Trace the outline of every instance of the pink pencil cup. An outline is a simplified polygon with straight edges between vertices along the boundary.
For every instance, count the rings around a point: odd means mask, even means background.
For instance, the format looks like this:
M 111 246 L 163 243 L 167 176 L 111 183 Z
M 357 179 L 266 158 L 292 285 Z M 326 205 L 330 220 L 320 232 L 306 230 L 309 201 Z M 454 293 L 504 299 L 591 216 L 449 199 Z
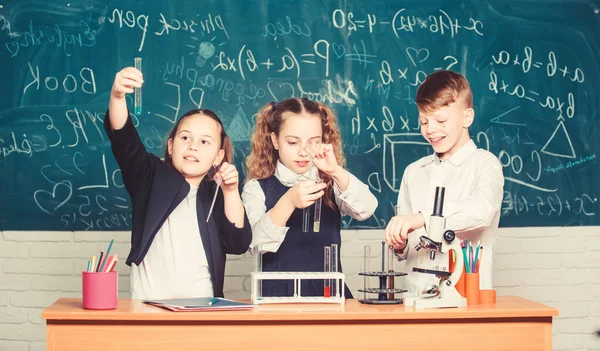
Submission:
M 84 271 L 82 274 L 82 303 L 84 309 L 97 310 L 105 310 L 116 309 L 118 297 L 118 271 L 106 272 L 90 272 Z

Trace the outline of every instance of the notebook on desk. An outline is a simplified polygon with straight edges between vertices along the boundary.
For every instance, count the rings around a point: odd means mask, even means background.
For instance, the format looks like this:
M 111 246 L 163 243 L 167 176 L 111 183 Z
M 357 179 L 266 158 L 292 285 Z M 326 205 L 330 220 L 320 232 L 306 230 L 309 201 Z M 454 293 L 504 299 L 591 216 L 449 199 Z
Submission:
M 143 303 L 159 307 L 178 312 L 181 311 L 204 311 L 227 310 L 244 310 L 251 309 L 256 305 L 249 303 L 242 302 L 221 298 L 181 298 L 177 299 L 144 300 Z

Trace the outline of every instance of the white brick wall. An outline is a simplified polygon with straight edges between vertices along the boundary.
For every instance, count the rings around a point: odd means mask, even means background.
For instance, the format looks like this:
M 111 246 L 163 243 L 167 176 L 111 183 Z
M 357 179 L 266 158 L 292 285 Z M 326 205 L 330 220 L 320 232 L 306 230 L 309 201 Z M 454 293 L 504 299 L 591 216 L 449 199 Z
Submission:
M 550 305 L 560 310 L 560 316 L 555 319 L 553 329 L 553 350 L 600 350 L 600 339 L 592 334 L 600 327 L 600 227 L 555 227 L 550 228 L 502 228 L 498 240 L 495 255 L 494 283 L 499 295 L 517 295 Z M 115 238 L 113 252 L 125 259 L 129 248 L 129 232 L 0 232 L 0 351 L 45 350 L 45 321 L 40 318 L 42 310 L 60 297 L 79 297 L 81 293 L 80 272 L 86 267 L 88 258 L 106 249 L 109 238 Z M 359 296 L 358 289 L 362 287 L 363 278 L 356 274 L 363 269 L 363 245 L 371 245 L 371 268 L 381 265 L 381 250 L 382 230 L 344 231 L 341 257 L 347 283 L 355 296 Z M 250 255 L 228 257 L 225 284 L 225 296 L 236 299 L 248 299 L 250 292 L 249 272 L 253 268 Z M 118 262 L 120 298 L 129 298 L 129 268 L 122 262 Z

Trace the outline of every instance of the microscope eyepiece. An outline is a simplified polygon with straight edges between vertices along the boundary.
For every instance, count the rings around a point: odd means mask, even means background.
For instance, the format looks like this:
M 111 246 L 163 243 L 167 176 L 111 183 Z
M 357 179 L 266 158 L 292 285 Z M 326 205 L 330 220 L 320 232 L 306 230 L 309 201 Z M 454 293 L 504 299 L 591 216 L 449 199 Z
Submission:
M 442 217 L 445 191 L 445 187 L 436 187 L 436 191 L 435 195 L 434 206 L 432 216 Z

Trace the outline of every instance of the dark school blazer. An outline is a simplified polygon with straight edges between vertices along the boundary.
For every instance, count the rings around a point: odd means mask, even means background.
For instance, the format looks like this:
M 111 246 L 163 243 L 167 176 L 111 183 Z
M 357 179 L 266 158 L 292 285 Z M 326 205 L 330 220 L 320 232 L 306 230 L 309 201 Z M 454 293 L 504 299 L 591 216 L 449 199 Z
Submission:
M 160 228 L 172 212 L 189 193 L 190 185 L 180 173 L 166 164 L 154 154 L 147 152 L 129 116 L 122 130 L 113 130 L 110 124 L 108 110 L 104 122 L 104 128 L 111 142 L 113 154 L 121 170 L 124 185 L 130 196 L 132 207 L 132 221 L 131 248 L 125 264 L 131 266 L 131 262 L 137 265 L 141 264 Z M 220 190 L 208 224 L 206 220 L 217 184 L 205 177 L 199 185 L 197 200 L 197 215 L 200 233 L 207 259 L 215 297 L 223 297 L 223 288 L 226 259 L 226 254 L 245 254 L 252 240 L 251 227 L 245 213 L 244 218 L 244 228 L 238 228 L 228 220 L 224 212 L 224 204 L 222 192 Z

